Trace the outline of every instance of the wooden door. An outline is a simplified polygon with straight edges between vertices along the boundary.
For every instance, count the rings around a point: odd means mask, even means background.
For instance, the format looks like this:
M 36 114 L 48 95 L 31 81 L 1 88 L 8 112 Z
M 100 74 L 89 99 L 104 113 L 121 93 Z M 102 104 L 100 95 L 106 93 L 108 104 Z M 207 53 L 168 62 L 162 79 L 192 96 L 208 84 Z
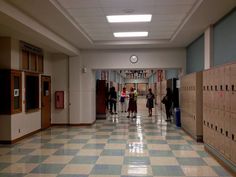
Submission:
M 49 76 L 42 76 L 41 79 L 41 127 L 42 129 L 46 129 L 46 128 L 50 127 L 51 123 L 51 77 Z
M 96 113 L 99 114 L 105 114 L 106 112 L 106 101 L 107 97 L 106 99 L 108 93 L 107 92 L 106 84 L 106 80 L 97 80 L 96 87 L 97 87 L 96 90 Z

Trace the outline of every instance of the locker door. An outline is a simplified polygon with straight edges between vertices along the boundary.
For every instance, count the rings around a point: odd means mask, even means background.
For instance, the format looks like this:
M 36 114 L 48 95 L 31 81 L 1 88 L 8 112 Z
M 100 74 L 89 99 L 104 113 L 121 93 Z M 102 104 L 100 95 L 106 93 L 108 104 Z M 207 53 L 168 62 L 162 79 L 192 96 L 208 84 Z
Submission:
M 224 153 L 224 135 L 225 137 L 224 130 L 224 113 L 223 111 L 219 111 L 219 132 L 218 130 L 219 134 L 219 140 L 217 141 L 219 144 L 219 150 L 223 155 Z
M 224 91 L 225 95 L 224 93 L 225 97 L 224 102 L 225 107 L 225 111 L 229 112 L 231 111 L 230 100 L 231 94 L 230 89 L 231 91 L 230 73 L 230 65 L 226 65 L 228 66 L 225 66 L 225 73 L 224 78 L 225 86 L 224 90 L 226 91 Z
M 235 163 L 236 163 L 236 155 L 235 151 L 236 147 L 236 114 L 231 114 L 231 120 L 230 118 L 231 122 L 230 124 L 231 138 L 231 148 L 230 153 L 231 151 L 230 155 L 230 159 Z
M 224 117 L 224 131 L 225 129 L 224 134 L 225 134 L 224 141 L 224 151 L 225 155 L 229 160 L 231 152 L 230 146 L 231 136 L 230 126 L 231 120 L 231 113 L 229 112 L 225 112 Z
M 231 97 L 231 102 L 230 100 L 231 106 L 231 112 L 236 113 L 236 64 L 232 64 L 230 68 L 230 74 L 231 90 L 232 90 L 231 94 L 232 92 Z

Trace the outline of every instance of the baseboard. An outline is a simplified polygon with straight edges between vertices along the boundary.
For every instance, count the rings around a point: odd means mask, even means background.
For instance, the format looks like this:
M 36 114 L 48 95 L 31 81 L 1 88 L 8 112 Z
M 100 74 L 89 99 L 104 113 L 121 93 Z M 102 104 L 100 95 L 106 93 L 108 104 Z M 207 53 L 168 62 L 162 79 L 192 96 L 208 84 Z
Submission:
M 14 144 L 20 141 L 21 140 L 22 140 L 35 134 L 41 131 L 43 131 L 43 129 L 39 129 L 35 131 L 34 131 L 23 136 L 13 140 L 0 140 L 0 144 Z M 84 126 L 92 126 L 96 121 L 95 119 L 95 121 L 91 123 L 87 123 L 73 124 L 51 124 L 51 126 L 64 126 L 62 127 L 71 126 L 79 126 L 77 127 Z
M 86 123 L 72 124 L 51 124 L 51 126 L 60 126 L 58 127 L 63 126 L 65 126 L 63 127 L 68 126 L 89 126 L 93 125 L 96 121 L 96 119 L 94 122 L 90 123 Z
M 235 164 L 229 160 L 224 157 L 221 153 L 216 150 L 215 149 L 215 148 L 210 145 L 206 144 L 204 144 L 204 147 L 207 152 L 213 157 L 215 157 L 213 158 L 217 160 L 216 161 L 220 163 L 232 176 L 236 177 L 236 164 Z
M 179 128 L 182 128 L 186 134 L 187 134 L 191 137 L 197 142 L 199 143 L 203 143 L 203 135 L 196 135 L 196 137 L 195 137 L 186 129 L 182 126 Z
M 106 114 L 96 114 L 96 119 L 102 120 L 100 119 L 106 119 Z
M 0 141 L 0 144 L 14 144 L 22 140 L 35 134 L 41 131 L 41 129 L 37 129 L 39 130 L 34 131 L 23 136 L 13 140 L 6 140 Z

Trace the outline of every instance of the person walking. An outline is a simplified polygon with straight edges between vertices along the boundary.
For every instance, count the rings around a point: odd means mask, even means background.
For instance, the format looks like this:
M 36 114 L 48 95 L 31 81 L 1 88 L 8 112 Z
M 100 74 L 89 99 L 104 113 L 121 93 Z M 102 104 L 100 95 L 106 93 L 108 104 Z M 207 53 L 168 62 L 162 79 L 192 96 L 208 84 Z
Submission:
M 135 99 L 134 88 L 132 87 L 130 88 L 129 99 L 128 114 L 127 118 L 131 118 L 130 117 L 132 113 L 132 117 L 134 118 L 135 108 L 136 104 L 135 106 Z
M 147 91 L 149 91 L 147 95 L 146 96 L 147 101 L 146 106 L 148 108 L 149 116 L 150 118 L 152 115 L 152 108 L 154 108 L 154 101 L 155 97 L 153 93 L 152 94 L 152 90 L 150 87 L 149 90 Z
M 166 89 L 166 94 L 162 100 L 161 102 L 165 105 L 166 115 L 166 121 L 171 121 L 171 112 L 172 100 L 172 96 L 171 89 L 169 88 Z
M 127 108 L 126 103 L 127 96 L 126 92 L 126 88 L 124 86 L 121 92 L 120 97 L 121 112 L 127 112 L 127 109 L 126 106 Z
M 135 106 L 134 117 L 133 115 L 134 118 L 137 117 L 137 102 L 138 96 L 138 92 L 134 87 L 134 102 Z
M 117 96 L 117 92 L 115 91 L 115 87 L 111 87 L 110 90 L 109 96 L 110 100 L 109 98 L 110 102 L 110 114 L 117 114 L 116 110 Z M 113 113 L 113 109 L 114 107 L 114 111 Z

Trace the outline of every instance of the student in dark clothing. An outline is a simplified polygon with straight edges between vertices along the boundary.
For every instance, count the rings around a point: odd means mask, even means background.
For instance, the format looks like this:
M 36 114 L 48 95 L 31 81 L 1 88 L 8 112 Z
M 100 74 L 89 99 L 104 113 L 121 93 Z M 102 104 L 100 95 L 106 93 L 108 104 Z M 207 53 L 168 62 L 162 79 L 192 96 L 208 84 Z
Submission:
M 167 88 L 166 90 L 167 92 L 165 96 L 162 100 L 162 103 L 165 104 L 166 116 L 166 121 L 171 121 L 171 113 L 172 99 L 172 93 L 170 88 Z
M 109 96 L 110 104 L 110 113 L 113 114 L 117 114 L 116 110 L 117 96 L 117 92 L 115 91 L 115 87 L 111 87 L 110 90 Z M 114 108 L 114 113 L 113 110 L 113 106 Z
M 150 92 L 146 95 L 146 97 L 147 101 L 146 106 L 148 109 L 149 113 L 149 117 L 153 116 L 152 115 L 152 108 L 154 108 L 154 99 L 155 97 L 153 93 L 152 94 L 152 90 L 150 87 L 148 91 Z

